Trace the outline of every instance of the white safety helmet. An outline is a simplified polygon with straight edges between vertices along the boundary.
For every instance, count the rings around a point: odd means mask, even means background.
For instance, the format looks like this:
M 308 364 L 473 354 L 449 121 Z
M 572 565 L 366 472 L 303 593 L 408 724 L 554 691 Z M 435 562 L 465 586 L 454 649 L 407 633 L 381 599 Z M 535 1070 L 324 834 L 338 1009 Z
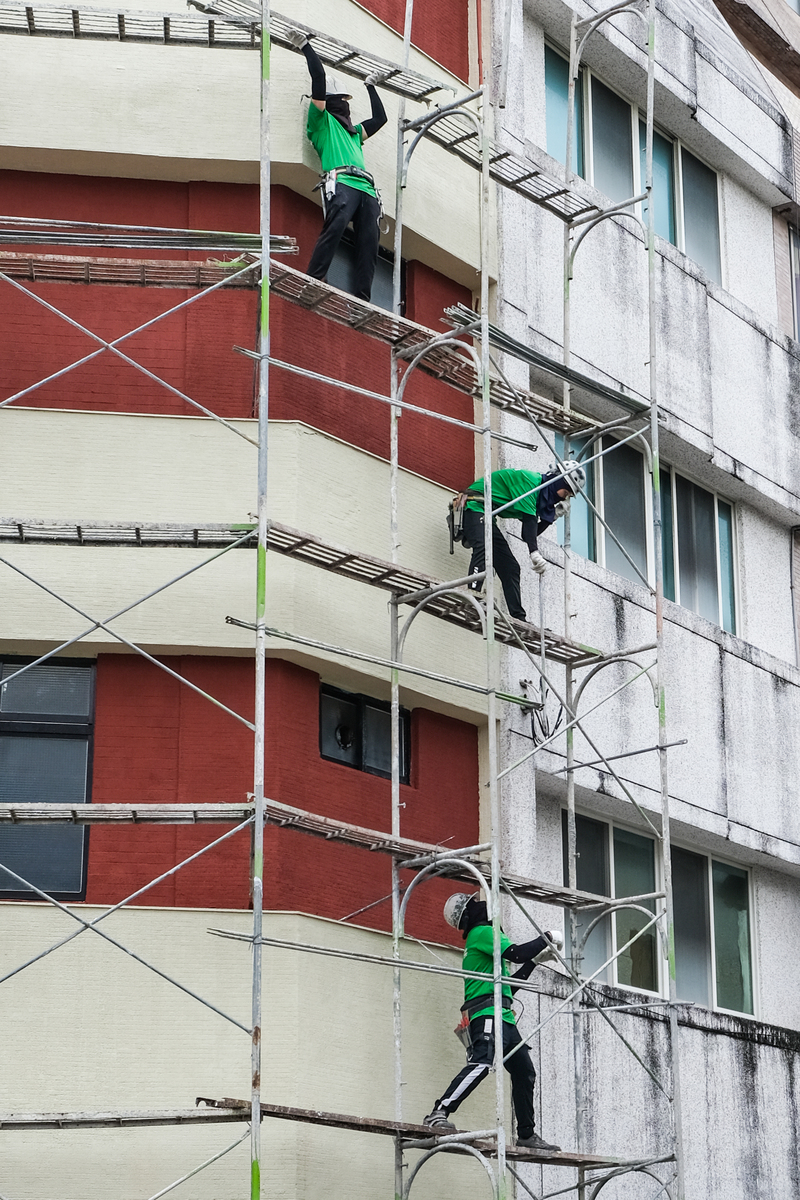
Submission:
M 551 469 L 553 473 L 562 475 L 573 495 L 577 496 L 586 485 L 586 474 L 585 470 L 577 460 L 566 460 L 562 466 L 557 463 L 553 465 Z
M 326 86 L 326 96 L 340 96 L 344 99 L 348 100 L 352 99 L 352 94 L 350 94 L 339 77 L 332 74 L 327 74 L 325 78 Z
M 467 906 L 472 897 L 470 895 L 462 893 L 457 893 L 450 896 L 444 905 L 443 914 L 445 921 L 455 929 L 459 929 Z

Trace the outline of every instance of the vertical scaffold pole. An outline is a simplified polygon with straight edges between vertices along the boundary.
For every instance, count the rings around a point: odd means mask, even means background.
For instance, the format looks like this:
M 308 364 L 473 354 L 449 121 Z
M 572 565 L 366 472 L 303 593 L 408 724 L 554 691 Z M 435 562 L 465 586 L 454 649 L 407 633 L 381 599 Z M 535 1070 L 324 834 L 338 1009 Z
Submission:
M 405 98 L 401 96 L 398 109 L 393 280 L 393 312 L 401 316 L 402 299 L 401 292 L 403 187 Z M 391 743 L 392 765 L 391 794 L 391 825 L 393 839 L 400 836 L 400 764 L 401 752 L 399 686 L 399 671 L 391 668 Z M 399 420 L 402 410 L 393 404 L 390 410 L 390 517 L 392 562 L 399 562 Z M 393 967 L 393 1008 L 395 1121 L 402 1121 L 402 1029 L 401 974 L 399 966 Z M 392 857 L 392 908 L 393 956 L 396 961 L 400 958 L 400 882 L 398 860 Z M 407 70 L 409 63 L 414 0 L 406 0 L 405 9 L 402 66 Z M 401 1138 L 395 1138 L 395 1200 L 401 1200 L 403 1189 L 403 1154 Z M 397 662 L 398 612 L 394 597 L 390 605 L 391 633 L 391 660 Z M 399 382 L 398 359 L 393 349 L 391 359 L 390 396 L 396 399 Z
M 489 307 L 489 245 L 490 167 L 491 144 L 487 124 L 490 114 L 487 94 L 489 89 L 485 85 L 481 106 L 481 173 L 479 210 L 480 230 L 480 332 L 484 494 L 484 523 L 486 626 L 487 745 L 491 832 L 491 886 L 493 945 L 496 1112 L 497 1136 L 497 1200 L 505 1200 L 506 1186 L 505 1097 L 504 1093 L 501 928 L 502 917 L 500 884 L 501 864 L 500 846 L 502 825 L 498 773 L 497 717 L 498 656 L 495 635 L 495 585 L 493 563 L 493 531 L 491 478 L 493 442 L 490 378 Z M 486 85 L 486 65 L 484 61 L 484 80 Z
M 567 838 L 568 887 L 577 888 L 577 847 L 575 801 L 574 728 L 571 724 L 566 734 Z M 584 1120 L 586 1104 L 582 1051 L 583 1035 L 577 1003 L 572 1014 L 573 1056 L 575 1091 L 576 1148 L 580 1153 L 584 1148 Z M 565 181 L 568 188 L 573 180 L 572 163 L 575 140 L 575 88 L 577 72 L 577 15 L 574 10 L 571 18 Z M 569 367 L 571 350 L 571 254 L 573 233 L 570 225 L 565 225 L 564 236 L 563 350 L 564 365 Z M 564 518 L 564 634 L 570 639 L 573 613 L 571 539 L 571 519 L 569 509 Z M 576 909 L 570 908 L 568 918 L 570 960 L 573 971 L 580 975 L 582 963 L 578 953 L 579 931 Z M 572 717 L 574 701 L 574 674 L 571 665 L 567 663 L 565 681 L 565 697 L 568 714 Z M 563 385 L 563 405 L 566 413 L 571 410 L 571 386 L 566 380 Z M 563 457 L 566 461 L 571 455 L 569 432 L 565 432 Z M 585 1196 L 585 1178 L 579 1177 L 578 1200 Z
M 677 1200 L 684 1200 L 684 1169 L 676 981 L 673 892 L 672 886 L 670 812 L 668 778 L 665 680 L 664 676 L 663 561 L 663 537 L 658 415 L 655 246 L 653 179 L 653 145 L 656 0 L 647 0 L 648 60 L 646 144 L 647 238 L 648 268 L 650 427 L 653 465 L 652 488 L 656 598 L 656 661 L 659 727 L 659 759 L 662 823 L 662 849 L 668 948 L 670 1053 L 672 1070 L 672 1098 L 671 1111 L 676 1167 Z
M 251 1081 L 251 1200 L 260 1200 L 261 1190 L 260 1165 L 261 1096 L 261 995 L 263 887 L 263 839 L 264 831 L 266 636 L 265 631 L 267 520 L 269 306 L 270 188 L 270 112 L 269 108 L 270 50 L 270 0 L 262 0 L 261 37 L 260 208 L 261 262 L 258 421 L 256 635 L 255 655 L 254 814 L 252 879 L 253 937 Z

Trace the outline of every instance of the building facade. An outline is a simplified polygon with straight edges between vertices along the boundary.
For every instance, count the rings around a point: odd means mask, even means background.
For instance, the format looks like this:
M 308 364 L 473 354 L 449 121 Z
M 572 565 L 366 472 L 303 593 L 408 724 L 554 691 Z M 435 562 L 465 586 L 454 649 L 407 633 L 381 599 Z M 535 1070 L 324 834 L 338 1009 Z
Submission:
M 249 529 L 257 503 L 257 371 L 259 312 L 253 279 L 205 295 L 175 284 L 175 262 L 207 263 L 208 250 L 127 244 L 130 283 L 89 282 L 103 250 L 54 240 L 4 246 L 1 298 L 4 451 L 2 679 L 9 679 L 0 706 L 0 861 L 11 870 L 1 898 L 4 1113 L 185 1111 L 199 1096 L 249 1098 L 251 832 L 231 824 L 15 825 L 15 804 L 248 805 L 253 785 L 255 551 L 200 545 L 97 544 L 99 526 Z M 794 114 L 786 82 L 758 64 L 712 4 L 667 0 L 655 14 L 654 215 L 666 706 L 682 1147 L 686 1197 L 794 1196 L 800 1183 L 795 1124 L 800 1017 L 792 969 L 800 838 L 795 791 L 800 693 L 794 583 L 798 472 Z M 671 1176 L 673 1140 L 664 920 L 643 929 L 663 906 L 658 713 L 649 676 L 655 625 L 652 459 L 641 417 L 650 399 L 647 258 L 641 201 L 592 228 L 576 253 L 570 292 L 574 420 L 562 418 L 564 221 L 517 191 L 493 184 L 483 247 L 475 166 L 423 139 L 403 191 L 402 315 L 439 334 L 446 308 L 479 306 L 481 267 L 491 280 L 490 320 L 540 359 L 507 353 L 497 363 L 539 413 L 539 423 L 494 408 L 494 465 L 538 471 L 587 449 L 587 497 L 572 502 L 568 564 L 560 524 L 541 539 L 549 569 L 539 585 L 523 563 L 523 600 L 533 623 L 613 661 L 588 682 L 575 741 L 576 888 L 602 897 L 649 897 L 599 920 L 574 966 L 593 979 L 570 1010 L 565 968 L 538 969 L 519 1024 L 534 1037 L 538 1128 L 567 1149 L 651 1166 L 607 1185 L 605 1195 L 655 1197 Z M 80 37 L 51 37 L 33 9 L 22 33 L 0 32 L 6 65 L 1 123 L 3 211 L 32 221 L 257 234 L 259 227 L 259 54 L 253 46 L 125 44 Z M 456 423 L 407 410 L 397 422 L 396 506 L 392 506 L 391 348 L 355 318 L 328 319 L 276 287 L 270 308 L 268 515 L 278 527 L 435 581 L 464 577 L 467 555 L 447 553 L 447 501 L 483 473 L 480 399 L 429 372 L 413 375 L 404 402 Z M 381 847 L 316 836 L 272 819 L 265 829 L 262 1099 L 274 1105 L 389 1120 L 396 1115 L 392 970 L 392 912 L 392 858 Z M 631 12 L 612 18 L 587 41 L 576 89 L 573 175 L 565 176 L 571 6 L 557 0 L 491 5 L 480 0 L 437 0 L 414 11 L 410 68 L 440 83 L 435 104 L 484 88 L 483 120 L 493 140 L 597 213 L 644 191 L 645 25 Z M 392 825 L 389 592 L 292 554 L 267 554 L 266 796 L 274 803 L 389 836 Z M 499 842 L 503 870 L 562 889 L 569 881 L 564 733 L 502 778 L 500 829 L 491 817 L 486 647 L 477 633 L 423 613 L 410 628 L 399 695 L 399 835 L 449 849 Z M 1 1128 L 0 1194 L 10 1199 L 153 1196 L 219 1154 L 178 1190 L 204 1198 L 240 1195 L 250 1175 L 245 1125 L 116 1127 L 111 1120 L 90 1129 Z M 390 1139 L 301 1121 L 263 1121 L 263 1195 L 380 1195 L 396 1186 Z M 277 35 L 271 57 L 271 233 L 296 239 L 298 256 L 275 261 L 304 273 L 320 226 L 317 159 L 305 136 L 308 72 Z M 402 975 L 401 1119 L 418 1124 L 464 1056 L 451 1031 L 460 1001 L 460 980 L 409 969 Z M 401 63 L 405 5 L 396 0 L 297 0 L 287 18 Z M 499 767 L 508 767 L 564 727 L 565 667 L 552 655 L 545 706 L 498 704 Z M 412 894 L 401 957 L 456 969 L 462 940 L 441 918 L 442 901 L 463 884 L 433 877 Z M 387 212 L 372 304 L 390 308 L 399 95 L 385 91 L 389 123 L 365 149 Z M 440 1154 L 420 1172 L 413 1195 L 472 1195 L 489 1183 L 471 1158 Z M 504 696 L 543 699 L 531 655 L 502 645 L 498 669 Z M 574 1165 L 515 1164 L 517 1195 L 576 1186 Z M 458 1112 L 463 1129 L 492 1127 L 495 1089 L 489 1081 Z M 83 277 L 43 279 L 42 253 L 80 258 Z M 40 958 L 48 948 L 126 899 L 101 928 L 130 953 L 89 931 Z M 570 924 L 558 906 L 537 903 L 530 912 L 543 929 Z M 343 244 L 329 281 L 346 290 L 352 250 Z M 533 936 L 509 899 L 502 916 L 513 937 Z M 64 528 L 49 545 L 23 534 L 39 521 Z M 592 1005 L 608 1006 L 639 1062 Z M 366 92 L 355 77 L 353 109 L 367 113 Z

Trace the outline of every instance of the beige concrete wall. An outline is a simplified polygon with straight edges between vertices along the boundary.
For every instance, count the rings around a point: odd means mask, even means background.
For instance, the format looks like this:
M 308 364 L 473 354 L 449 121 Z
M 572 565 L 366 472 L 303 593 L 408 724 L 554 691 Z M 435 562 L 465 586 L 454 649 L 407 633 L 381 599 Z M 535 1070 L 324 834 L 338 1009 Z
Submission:
M 0 475 L 0 512 L 11 517 L 58 519 L 64 521 L 247 522 L 256 505 L 256 449 L 211 419 L 10 408 L 1 413 L 6 468 Z M 273 518 L 335 544 L 390 560 L 389 467 L 383 460 L 299 423 L 274 421 L 270 428 L 269 508 Z M 225 623 L 226 616 L 254 620 L 254 553 L 237 549 L 133 610 L 113 625 L 122 635 L 156 653 L 250 653 L 253 634 Z M 211 555 L 190 549 L 11 546 L 2 549 L 2 557 L 94 618 L 102 620 Z M 268 560 L 268 620 L 272 627 L 387 659 L 390 653 L 387 593 L 272 553 Z M 469 562 L 463 549 L 449 557 L 444 519 L 449 491 L 411 472 L 401 470 L 399 488 L 401 545 L 400 561 L 441 580 L 465 574 Z M 35 653 L 82 633 L 90 622 L 6 565 L 1 568 L 4 610 L 3 643 L 6 652 Z M 483 640 L 425 615 L 416 621 L 408 638 L 406 661 L 425 669 L 482 684 L 486 674 Z M 322 672 L 331 681 L 381 694 L 388 688 L 387 669 L 370 664 L 353 665 L 327 653 L 296 648 L 289 655 Z M 473 720 L 483 709 L 483 696 L 409 677 L 403 703 L 429 703 Z M 122 647 L 110 636 L 96 631 L 83 645 L 88 653 Z M 255 422 L 239 422 L 239 426 L 253 436 Z
M 203 179 L 258 183 L 260 54 L 249 51 L 88 42 L 6 35 L 2 40 L 4 67 L 0 81 L 0 143 L 5 168 L 183 180 Z M 469 286 L 478 286 L 473 272 L 479 261 L 478 173 L 444 152 L 424 143 L 415 154 L 404 208 L 408 257 L 420 257 Z M 310 197 L 318 175 L 319 161 L 304 133 L 310 81 L 303 57 L 276 46 L 271 57 L 271 152 L 273 177 Z M 293 18 L 397 62 L 402 58 L 402 37 L 351 0 L 299 0 L 290 7 Z M 367 166 L 375 174 L 388 214 L 394 216 L 397 97 L 384 93 L 389 125 L 366 149 Z M 441 104 L 466 87 L 428 57 L 413 49 L 410 66 L 454 89 L 437 94 Z M 175 0 L 140 0 L 124 7 L 147 11 L 179 11 Z M 353 113 L 358 121 L 370 113 L 367 91 L 354 81 Z M 407 118 L 426 111 L 423 105 L 408 103 Z M 431 196 L 448 195 L 448 205 L 431 204 Z
M 8 981 L 0 991 L 3 1069 L 0 1073 L 0 1112 L 87 1111 L 192 1107 L 197 1095 L 248 1097 L 249 1036 L 94 935 L 87 933 Z M 392 972 L 386 967 L 288 950 L 264 948 L 263 1097 L 268 1102 L 367 1116 L 393 1116 Z M 0 1193 L 18 1200 L 142 1200 L 236 1140 L 245 1126 L 220 1125 L 206 1128 L 3 1132 Z M 248 912 L 140 908 L 115 913 L 101 928 L 248 1026 L 250 1017 L 251 959 L 248 944 L 209 935 L 210 926 L 247 932 L 252 922 Z M 262 1127 L 265 1190 L 272 1198 L 348 1200 L 392 1195 L 393 1144 L 390 1138 L 327 1130 L 292 1122 L 266 1121 Z M 463 1061 L 463 1052 L 451 1032 L 459 1015 L 460 981 L 408 971 L 403 973 L 403 1111 L 406 1120 L 419 1120 Z M 0 964 L 4 972 L 75 928 L 68 916 L 41 904 L 0 904 Z M 382 956 L 391 955 L 391 936 L 293 913 L 273 913 L 265 917 L 265 936 Z M 448 1157 L 424 1169 L 413 1192 L 426 1200 L 461 1200 L 465 1194 L 488 1195 L 488 1184 L 478 1164 Z M 248 1142 L 177 1190 L 175 1195 L 206 1200 L 239 1200 L 249 1186 Z M 490 1079 L 459 1113 L 468 1129 L 490 1126 L 495 1092 Z M 403 958 L 458 966 L 460 953 L 437 945 L 432 951 L 406 942 Z M 90 920 L 102 910 L 81 905 L 80 914 Z

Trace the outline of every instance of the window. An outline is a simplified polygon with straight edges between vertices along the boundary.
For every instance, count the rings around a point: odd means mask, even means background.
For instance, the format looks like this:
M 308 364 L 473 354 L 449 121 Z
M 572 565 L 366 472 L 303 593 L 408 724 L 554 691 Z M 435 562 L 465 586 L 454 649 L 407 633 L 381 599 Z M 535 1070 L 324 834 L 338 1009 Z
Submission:
M 546 148 L 548 153 L 563 165 L 566 160 L 566 152 L 569 70 L 568 62 L 549 46 L 545 45 L 546 132 Z M 583 131 L 582 108 L 582 74 L 576 79 L 572 169 L 575 174 L 584 176 Z
M 81 804 L 88 802 L 90 753 L 93 722 L 93 665 L 83 662 L 51 661 L 28 670 L 0 690 L 0 800 L 4 803 L 44 803 Z M 85 866 L 89 831 L 83 827 L 43 826 L 0 827 L 0 861 L 24 879 L 59 898 L 81 898 L 85 890 Z M 0 894 L 17 898 L 34 896 L 30 889 L 0 871 Z M 23 660 L 0 660 L 0 679 L 10 678 L 23 664 Z
M 359 694 L 354 694 L 323 686 L 320 692 L 320 753 L 322 757 L 385 778 L 391 778 L 391 705 Z M 400 709 L 400 780 L 409 783 L 409 725 L 410 715 L 407 710 Z
M 664 596 L 735 634 L 736 630 L 734 517 L 732 504 L 667 467 L 661 467 Z M 603 450 L 611 451 L 587 467 L 587 493 L 642 574 L 652 580 L 655 569 L 652 561 L 650 481 L 643 455 L 628 443 L 611 450 L 615 440 L 606 436 L 602 442 Z M 586 502 L 580 497 L 571 505 L 571 542 L 573 551 L 637 583 L 642 580 L 611 536 L 595 518 Z M 570 442 L 570 456 L 577 456 L 586 445 L 586 440 L 572 438 Z M 563 435 L 555 435 L 556 452 L 563 458 L 564 448 Z M 557 526 L 559 543 L 563 545 L 563 520 Z M 598 453 L 598 443 L 594 443 L 588 456 Z
M 576 816 L 577 849 L 577 885 L 579 889 L 617 898 L 642 895 L 656 891 L 655 845 L 652 839 L 602 821 Z M 659 992 L 659 978 L 657 935 L 654 925 L 616 959 L 598 979 L 653 992 Z M 607 917 L 594 928 L 587 939 L 582 971 L 585 976 L 592 975 L 603 963 L 646 925 L 650 918 L 637 909 L 626 909 Z M 564 849 L 564 879 L 568 880 L 567 845 L 567 812 L 562 810 L 562 842 Z M 584 931 L 597 914 L 591 910 L 579 916 L 579 931 Z M 655 901 L 642 901 L 642 907 L 655 914 Z
M 708 1007 L 753 1014 L 749 877 L 745 870 L 678 847 L 671 848 L 675 930 L 676 980 L 678 998 Z M 617 898 L 640 895 L 657 890 L 655 840 L 608 822 L 577 815 L 577 888 Z M 642 936 L 605 971 L 605 981 L 652 992 L 666 991 L 666 981 L 659 978 L 659 945 L 655 927 Z M 600 922 L 588 937 L 582 973 L 588 977 L 648 922 L 644 913 L 633 909 L 618 912 Z M 564 848 L 564 877 L 567 881 L 567 812 L 562 811 L 562 844 Z M 641 906 L 652 913 L 656 911 L 652 901 L 643 901 Z M 580 917 L 586 929 L 592 915 Z
M 644 191 L 646 172 L 646 128 L 643 112 L 605 85 L 588 68 L 582 68 L 576 84 L 575 154 L 572 168 L 616 204 Z M 697 262 L 712 280 L 721 284 L 721 263 L 717 174 L 676 140 L 654 128 L 653 157 L 653 195 L 655 232 Z M 567 89 L 569 70 L 567 59 L 547 45 L 545 55 L 547 152 L 563 164 L 566 156 Z M 647 204 L 639 215 L 647 221 Z M 634 138 L 638 136 L 638 156 L 634 150 Z
M 736 633 L 733 509 L 731 504 L 696 484 L 691 482 L 667 467 L 661 469 L 661 488 L 663 516 L 663 568 L 665 596 L 704 617 L 732 633 Z
M 800 238 L 795 227 L 789 226 L 791 265 L 793 315 L 793 332 L 796 340 L 800 340 Z
M 707 1007 L 717 1007 L 743 1013 L 753 1013 L 748 874 L 742 869 L 715 861 L 703 855 L 675 847 L 672 851 L 676 954 L 676 979 L 678 999 L 693 1001 Z
M 326 279 L 331 285 L 353 295 L 356 268 L 356 256 L 354 234 L 348 229 L 343 236 L 335 253 Z M 393 268 L 394 256 L 379 245 L 371 293 L 371 303 L 389 311 L 393 311 Z M 403 283 L 403 274 L 401 269 L 401 297 L 404 290 Z

